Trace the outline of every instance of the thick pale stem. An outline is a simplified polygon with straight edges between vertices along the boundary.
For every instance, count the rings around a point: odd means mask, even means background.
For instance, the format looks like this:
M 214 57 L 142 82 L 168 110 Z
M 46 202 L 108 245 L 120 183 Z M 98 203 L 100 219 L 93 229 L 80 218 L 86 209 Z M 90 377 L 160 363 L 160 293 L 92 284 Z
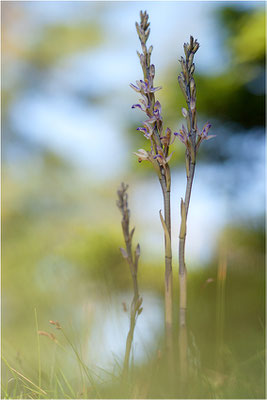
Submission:
M 187 375 L 187 332 L 186 321 L 187 299 L 187 273 L 185 261 L 185 250 L 186 234 L 187 218 L 191 194 L 195 168 L 195 164 L 190 163 L 189 169 L 189 173 L 187 177 L 187 182 L 185 200 L 186 201 L 182 202 L 184 209 L 181 213 L 182 220 L 181 227 L 184 226 L 184 228 L 180 230 L 179 247 L 179 278 L 180 294 L 179 325 L 180 329 L 179 338 L 179 354 L 181 374 L 181 379 L 184 381 Z
M 172 349 L 172 290 L 173 292 L 172 283 L 172 258 L 171 247 L 167 244 L 166 236 L 165 239 L 165 320 L 166 338 L 168 351 Z M 164 194 L 164 213 L 165 221 L 168 231 L 171 243 L 171 228 L 170 205 L 170 191 L 166 191 Z
M 185 202 L 186 216 L 188 213 L 189 206 L 191 194 L 193 181 L 194 177 L 195 168 L 195 164 L 193 163 L 190 164 L 189 172 L 189 176 L 187 179 L 186 193 L 185 198 Z
M 132 277 L 134 292 L 134 296 L 131 305 L 130 327 L 129 330 L 127 337 L 125 353 L 123 369 L 123 375 L 126 376 L 128 375 L 129 365 L 130 353 L 133 339 L 135 326 L 140 304 L 139 290 L 138 287 L 137 275 L 136 272 L 132 273 Z M 135 268 L 131 261 L 129 262 L 131 271 L 134 271 Z
M 164 203 L 164 220 L 167 232 L 165 232 L 165 321 L 166 343 L 167 351 L 169 354 L 172 350 L 172 307 L 173 309 L 172 294 L 173 289 L 172 286 L 172 262 L 171 239 L 171 223 L 170 200 L 170 187 L 167 191 L 166 181 L 163 177 L 160 181 L 163 195 Z
M 137 313 L 138 310 L 137 303 L 139 297 L 134 296 L 131 306 L 131 307 L 130 328 L 127 337 L 125 353 L 123 369 L 123 376 L 127 376 L 128 374 L 129 366 L 129 362 L 131 349 L 133 338 L 136 321 Z
M 179 353 L 180 373 L 180 378 L 183 385 L 186 381 L 188 373 L 187 352 L 188 343 L 187 342 L 187 328 L 185 324 L 181 326 L 180 325 L 179 342 Z
M 185 259 L 185 248 L 186 234 L 187 218 L 190 200 L 194 175 L 195 168 L 195 164 L 191 163 L 189 169 L 189 174 L 187 178 L 187 182 L 185 199 L 184 204 L 185 211 L 185 215 L 182 215 L 182 223 L 184 223 L 185 227 L 182 233 L 180 233 L 179 248 L 179 275 L 183 275 L 184 274 L 186 270 Z

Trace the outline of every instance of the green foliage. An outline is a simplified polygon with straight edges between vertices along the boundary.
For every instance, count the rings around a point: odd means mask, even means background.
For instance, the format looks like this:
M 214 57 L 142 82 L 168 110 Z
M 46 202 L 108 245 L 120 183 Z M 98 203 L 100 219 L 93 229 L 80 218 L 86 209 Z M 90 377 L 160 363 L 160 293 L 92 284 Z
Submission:
M 197 74 L 196 79 L 198 90 L 197 108 L 199 113 L 204 116 L 208 116 L 211 120 L 225 124 L 230 122 L 238 125 L 244 129 L 249 129 L 255 126 L 264 126 L 265 120 L 264 95 L 264 70 L 265 48 L 265 17 L 264 10 L 246 11 L 242 10 L 238 11 L 233 8 L 221 9 L 218 17 L 226 31 L 227 35 L 225 42 L 225 46 L 231 53 L 231 60 L 222 73 L 209 76 L 205 74 Z M 163 95 L 167 113 L 167 118 L 173 123 L 177 118 L 177 104 L 184 105 L 184 100 L 178 90 L 178 83 L 172 78 L 177 75 L 177 66 L 175 65 L 166 72 L 165 76 L 167 77 L 166 82 L 163 82 L 164 88 Z
M 88 230 L 84 226 L 77 229 L 77 233 L 68 244 L 67 246 L 63 246 L 59 249 L 59 253 L 63 255 L 67 259 L 76 265 L 77 268 L 80 268 L 85 279 L 92 280 L 96 286 L 97 285 L 103 283 L 108 287 L 113 287 L 122 288 L 129 285 L 130 281 L 130 277 L 126 262 L 122 259 L 119 247 L 123 245 L 121 235 L 117 230 L 111 229 L 106 226 L 101 227 Z
M 97 46 L 103 42 L 103 35 L 97 23 L 92 21 L 89 23 L 82 23 L 75 25 L 61 25 L 57 24 L 46 27 L 43 32 L 30 48 L 25 53 L 25 58 L 35 66 L 41 69 L 51 67 L 56 63 L 58 63 L 61 59 L 71 55 L 76 52 L 83 51 Z
M 221 245 L 227 247 L 230 260 L 236 265 L 240 265 L 241 270 L 254 268 L 255 269 L 262 268 L 262 270 L 264 266 L 265 248 L 265 233 L 263 228 L 259 229 L 258 227 L 251 226 L 248 222 L 247 226 L 238 225 L 236 226 L 229 226 L 225 228 L 221 235 L 220 241 Z
M 33 340 L 34 345 L 29 348 L 30 353 L 24 356 L 23 351 L 20 357 L 8 345 L 9 339 L 6 331 L 4 331 L 4 357 L 8 360 L 9 367 L 4 362 L 2 369 L 2 398 L 26 398 L 30 395 L 35 398 L 62 398 L 64 392 L 64 398 L 219 398 L 264 398 L 264 339 L 265 335 L 264 322 L 264 296 L 265 278 L 264 265 L 244 270 L 230 260 L 227 266 L 225 289 L 225 320 L 223 328 L 223 347 L 219 369 L 217 365 L 216 352 L 216 306 L 217 284 L 217 267 L 216 262 L 208 268 L 190 271 L 188 287 L 188 321 L 190 326 L 189 339 L 189 357 L 190 383 L 183 390 L 179 380 L 179 369 L 175 369 L 175 374 L 171 379 L 164 354 L 163 337 L 158 340 L 154 352 L 148 355 L 148 359 L 131 369 L 130 382 L 122 382 L 120 376 L 121 366 L 116 367 L 116 372 L 108 369 L 101 370 L 96 365 L 93 370 L 87 367 L 84 359 L 85 353 L 81 351 L 88 338 L 82 334 L 89 320 L 76 322 L 74 326 L 74 334 L 56 329 L 48 325 L 48 321 L 38 322 L 39 329 L 54 333 L 58 344 L 46 337 L 40 335 L 40 345 L 42 380 L 42 389 L 48 394 L 44 395 L 38 388 L 37 357 L 37 341 Z M 34 337 L 34 315 L 32 311 L 31 337 Z M 32 385 L 9 368 L 14 369 L 30 380 Z M 151 269 L 150 280 L 151 288 L 155 269 Z M 70 294 L 64 302 L 72 301 Z M 175 281 L 175 294 L 177 294 L 177 281 Z M 178 309 L 176 309 L 174 315 L 178 315 Z M 29 331 L 24 338 L 29 338 Z
M 219 15 L 222 24 L 228 28 L 227 43 L 231 50 L 232 62 L 237 64 L 246 63 L 257 63 L 264 64 L 265 56 L 265 18 L 264 7 L 253 10 L 238 10 L 237 8 L 225 7 Z

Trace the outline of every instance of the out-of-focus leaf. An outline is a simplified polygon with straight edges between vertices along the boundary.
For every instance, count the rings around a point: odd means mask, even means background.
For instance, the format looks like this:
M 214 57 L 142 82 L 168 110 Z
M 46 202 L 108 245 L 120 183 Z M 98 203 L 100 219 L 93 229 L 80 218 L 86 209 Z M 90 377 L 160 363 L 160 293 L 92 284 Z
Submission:
M 46 27 L 40 37 L 40 39 L 35 42 L 34 45 L 25 52 L 25 58 L 27 59 L 40 68 L 46 68 L 52 66 L 63 58 L 77 52 L 97 46 L 102 42 L 104 38 L 102 33 L 98 24 L 90 22 L 88 24 L 66 25 L 54 25 Z

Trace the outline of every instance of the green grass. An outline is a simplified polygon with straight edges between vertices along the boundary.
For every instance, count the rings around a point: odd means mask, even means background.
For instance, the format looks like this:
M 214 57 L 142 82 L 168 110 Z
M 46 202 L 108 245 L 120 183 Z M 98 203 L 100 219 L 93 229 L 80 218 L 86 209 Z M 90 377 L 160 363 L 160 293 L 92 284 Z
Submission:
M 159 348 L 142 363 L 132 365 L 128 381 L 121 379 L 121 362 L 114 357 L 114 368 L 89 368 L 84 361 L 82 352 L 79 345 L 81 328 L 76 325 L 72 335 L 69 329 L 57 329 L 51 325 L 48 329 L 56 335 L 57 343 L 48 337 L 40 336 L 32 343 L 32 352 L 21 361 L 9 345 L 5 329 L 2 346 L 2 398 L 148 398 L 265 398 L 264 368 L 265 364 L 265 316 L 264 312 L 265 284 L 265 270 L 259 266 L 252 269 L 238 269 L 230 262 L 228 266 L 223 296 L 218 296 L 217 271 L 215 267 L 193 271 L 189 274 L 188 293 L 188 308 L 189 374 L 187 383 L 182 385 L 177 361 L 170 371 L 164 355 L 163 338 L 159 340 Z M 220 322 L 219 330 L 221 346 L 219 354 L 216 347 L 218 343 L 218 302 L 216 298 L 223 299 L 224 318 Z M 178 326 L 177 281 L 175 278 L 175 330 Z M 39 330 L 36 311 L 35 316 L 35 333 Z M 177 349 L 175 345 L 175 360 L 178 360 Z M 60 321 L 62 325 L 67 326 L 66 321 Z M 210 278 L 214 278 L 208 283 L 204 283 Z M 159 292 L 159 297 L 164 294 Z

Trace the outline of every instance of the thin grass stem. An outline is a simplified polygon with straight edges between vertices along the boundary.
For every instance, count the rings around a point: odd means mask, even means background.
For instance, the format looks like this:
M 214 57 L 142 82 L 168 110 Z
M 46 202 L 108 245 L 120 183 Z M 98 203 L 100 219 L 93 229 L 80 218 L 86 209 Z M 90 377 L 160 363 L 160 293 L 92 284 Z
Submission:
M 10 370 L 29 383 L 39 390 L 41 392 L 46 395 L 47 395 L 47 392 L 45 391 L 37 385 L 35 384 L 29 379 L 19 372 L 9 365 L 6 359 L 2 356 L 2 358 L 5 363 Z
M 65 376 L 62 370 L 63 369 L 59 369 L 60 374 L 61 372 L 62 377 L 70 392 L 73 397 L 74 398 L 75 398 L 75 394 L 69 382 Z
M 67 341 L 70 345 L 76 356 L 78 361 L 78 363 L 82 368 L 87 378 L 91 384 L 98 398 L 101 398 L 100 394 L 94 381 L 94 380 L 89 372 L 88 367 L 85 365 L 84 364 L 79 355 L 78 351 L 77 351 L 72 343 L 67 336 L 61 326 L 60 328 L 61 330 L 63 335 Z
M 40 340 L 38 332 L 39 332 L 38 321 L 37 313 L 37 309 L 36 308 L 34 309 L 35 317 L 36 332 L 37 338 L 37 346 L 38 364 L 38 386 L 41 387 L 41 357 L 40 344 Z
M 72 398 L 66 394 L 57 375 L 56 374 L 56 379 L 58 384 L 61 391 L 64 396 L 64 398 Z

